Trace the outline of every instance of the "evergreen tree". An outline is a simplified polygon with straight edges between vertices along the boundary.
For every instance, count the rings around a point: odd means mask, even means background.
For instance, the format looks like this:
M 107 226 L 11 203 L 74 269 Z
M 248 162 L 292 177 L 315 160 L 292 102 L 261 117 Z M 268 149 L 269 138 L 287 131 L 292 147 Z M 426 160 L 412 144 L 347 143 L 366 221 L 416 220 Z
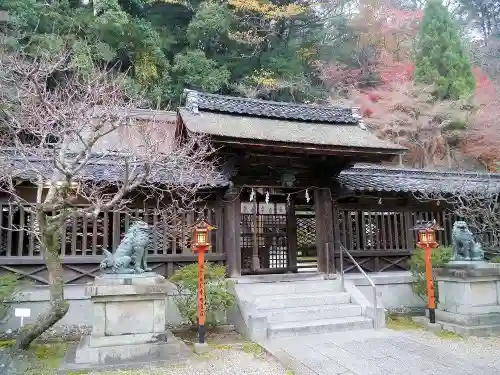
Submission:
M 416 66 L 414 77 L 417 83 L 436 85 L 435 96 L 440 99 L 456 99 L 468 96 L 475 90 L 475 79 L 472 72 L 469 60 L 462 47 L 458 29 L 452 20 L 447 10 L 442 4 L 440 0 L 430 0 L 426 6 L 423 20 L 417 45 Z
M 327 93 L 319 79 L 314 62 L 322 58 L 326 51 L 333 50 L 326 39 L 323 22 L 325 17 L 318 14 L 315 1 L 309 0 L 230 0 L 226 1 L 198 0 L 102 0 L 98 1 L 62 0 L 48 2 L 40 0 L 0 0 L 0 10 L 9 13 L 9 22 L 0 22 L 0 33 L 21 34 L 25 36 L 21 43 L 29 42 L 33 49 L 57 54 L 57 49 L 71 45 L 77 69 L 86 69 L 94 65 L 112 67 L 121 72 L 127 72 L 130 79 L 130 90 L 145 99 L 150 106 L 173 109 L 180 103 L 184 87 L 216 93 L 243 95 L 282 101 L 294 100 L 300 102 L 325 100 Z M 6 41 L 2 38 L 0 46 Z

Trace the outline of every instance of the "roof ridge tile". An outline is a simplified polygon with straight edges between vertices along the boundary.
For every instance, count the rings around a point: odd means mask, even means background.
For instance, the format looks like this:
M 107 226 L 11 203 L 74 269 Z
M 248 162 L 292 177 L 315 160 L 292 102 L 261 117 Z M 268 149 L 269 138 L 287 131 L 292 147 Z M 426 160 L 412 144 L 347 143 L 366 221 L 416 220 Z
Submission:
M 218 112 L 233 113 L 262 117 L 319 122 L 326 123 L 336 123 L 357 125 L 359 121 L 352 108 L 337 106 L 325 106 L 314 104 L 304 104 L 272 101 L 250 98 L 246 98 L 205 93 L 192 90 L 186 90 L 185 93 L 187 94 L 186 103 L 191 103 L 195 97 L 198 110 L 205 110 Z

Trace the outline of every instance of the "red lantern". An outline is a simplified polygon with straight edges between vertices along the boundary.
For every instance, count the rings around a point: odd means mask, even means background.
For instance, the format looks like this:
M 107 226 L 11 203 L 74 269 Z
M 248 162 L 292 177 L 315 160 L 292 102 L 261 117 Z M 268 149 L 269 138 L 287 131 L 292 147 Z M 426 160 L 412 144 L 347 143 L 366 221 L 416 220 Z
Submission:
M 417 246 L 421 248 L 427 248 L 425 247 L 435 248 L 439 245 L 438 244 L 436 240 L 436 236 L 435 229 L 431 228 L 427 228 L 429 229 L 420 229 L 418 232 L 418 241 Z
M 195 228 L 193 232 L 192 247 L 194 252 L 202 251 L 207 252 L 211 249 L 211 244 L 209 240 L 209 232 L 215 228 L 202 220 Z
M 195 253 L 198 253 L 198 314 L 199 336 L 199 343 L 203 344 L 205 340 L 205 335 L 206 331 L 205 324 L 205 293 L 204 270 L 205 260 L 203 255 L 211 249 L 211 244 L 209 240 L 209 235 L 210 231 L 215 229 L 217 229 L 203 220 L 196 225 L 193 231 L 192 244 L 192 248 Z
M 425 250 L 425 260 L 426 278 L 428 301 L 429 319 L 431 323 L 435 323 L 435 311 L 436 305 L 435 300 L 434 283 L 432 273 L 432 248 L 439 247 L 436 238 L 436 230 L 443 230 L 435 221 L 418 221 L 413 229 L 414 230 L 418 231 L 418 239 L 417 246 Z

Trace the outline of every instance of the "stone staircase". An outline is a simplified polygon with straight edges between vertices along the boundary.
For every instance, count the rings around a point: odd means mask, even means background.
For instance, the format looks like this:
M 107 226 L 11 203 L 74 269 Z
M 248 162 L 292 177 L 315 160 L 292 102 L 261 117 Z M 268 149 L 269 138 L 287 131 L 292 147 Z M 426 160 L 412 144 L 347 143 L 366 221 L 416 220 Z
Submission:
M 344 291 L 340 280 L 325 280 L 322 275 L 303 277 L 296 275 L 283 275 L 276 280 L 262 278 L 252 281 L 251 277 L 234 280 L 233 289 L 238 302 L 239 311 L 233 314 L 233 322 L 238 330 L 254 341 L 282 337 L 342 331 L 374 328 L 374 310 L 372 305 L 352 283 L 346 280 Z M 379 327 L 385 319 L 383 308 L 377 308 Z M 234 320 L 235 315 L 240 318 Z

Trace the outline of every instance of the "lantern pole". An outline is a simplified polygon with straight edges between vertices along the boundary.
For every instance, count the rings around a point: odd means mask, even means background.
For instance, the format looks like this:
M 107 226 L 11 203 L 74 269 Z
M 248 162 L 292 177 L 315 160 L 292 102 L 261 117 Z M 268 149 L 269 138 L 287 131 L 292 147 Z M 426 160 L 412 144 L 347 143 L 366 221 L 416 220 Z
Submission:
M 205 307 L 205 253 L 209 251 L 211 247 L 209 236 L 210 231 L 216 228 L 208 224 L 203 220 L 195 227 L 193 234 L 193 250 L 198 256 L 198 293 L 197 297 L 198 302 L 197 306 L 198 328 L 198 332 L 199 344 L 203 346 L 205 343 L 206 328 L 205 323 L 206 312 Z
M 427 292 L 428 300 L 429 319 L 430 323 L 434 324 L 436 322 L 435 317 L 435 307 L 436 309 L 435 294 L 433 277 L 432 262 L 432 247 L 433 243 L 427 242 L 421 245 L 424 245 L 425 262 L 426 276 Z M 434 234 L 432 230 L 427 230 L 427 236 Z
M 198 250 L 198 327 L 199 343 L 201 344 L 205 343 L 206 326 L 205 325 L 205 258 L 204 260 L 205 251 L 201 250 Z
M 418 239 L 417 246 L 424 250 L 424 257 L 426 278 L 427 300 L 427 305 L 429 312 L 429 320 L 432 325 L 436 323 L 435 311 L 436 307 L 435 293 L 432 266 L 432 249 L 438 247 L 438 244 L 436 238 L 436 230 L 444 230 L 433 220 L 432 222 L 426 221 L 417 221 L 416 226 L 411 229 L 418 231 Z

